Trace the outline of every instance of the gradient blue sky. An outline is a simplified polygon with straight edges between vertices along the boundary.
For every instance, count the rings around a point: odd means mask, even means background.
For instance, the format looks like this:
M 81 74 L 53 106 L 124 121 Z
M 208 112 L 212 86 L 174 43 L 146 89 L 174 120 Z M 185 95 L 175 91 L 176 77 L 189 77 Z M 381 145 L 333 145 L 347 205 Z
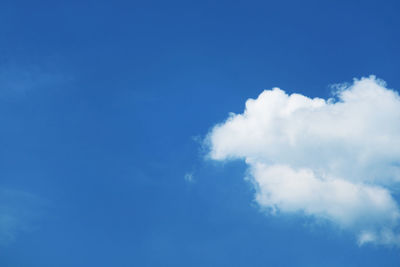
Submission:
M 224 120 L 229 112 L 242 112 L 245 100 L 275 86 L 312 97 L 329 98 L 331 91 L 329 85 L 372 74 L 387 81 L 389 88 L 400 89 L 400 5 L 397 1 L 14 1 L 2 0 L 0 6 L 0 264 L 5 267 L 134 266 L 394 266 L 400 266 L 400 248 L 370 245 L 358 246 L 353 236 L 330 225 L 319 225 L 297 216 L 272 216 L 261 213 L 254 201 L 254 188 L 243 179 L 247 169 L 243 161 L 220 164 L 206 160 L 199 142 L 215 124 Z M 185 180 L 185 174 L 192 174 L 193 181 Z

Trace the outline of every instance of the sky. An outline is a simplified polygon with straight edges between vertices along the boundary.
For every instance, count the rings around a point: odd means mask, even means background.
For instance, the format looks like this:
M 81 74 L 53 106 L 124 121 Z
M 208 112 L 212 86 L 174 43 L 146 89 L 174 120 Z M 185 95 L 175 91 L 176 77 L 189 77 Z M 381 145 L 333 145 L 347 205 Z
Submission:
M 0 267 L 129 266 L 364 266 L 400 266 L 400 81 L 400 21 L 398 1 L 66 1 L 16 1 L 2 0 L 0 7 Z

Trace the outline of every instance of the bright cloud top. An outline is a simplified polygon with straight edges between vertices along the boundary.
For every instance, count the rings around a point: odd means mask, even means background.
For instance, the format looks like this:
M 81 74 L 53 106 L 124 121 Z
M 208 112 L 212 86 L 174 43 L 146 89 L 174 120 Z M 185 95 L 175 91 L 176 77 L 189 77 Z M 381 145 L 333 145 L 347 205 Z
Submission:
M 287 94 L 279 88 L 264 91 L 255 99 L 247 99 L 244 114 L 231 114 L 225 122 L 214 127 L 207 137 L 207 141 L 210 147 L 210 157 L 215 160 L 244 159 L 249 166 L 252 179 L 256 189 L 255 199 L 260 206 L 274 212 L 301 213 L 317 218 L 327 219 L 345 229 L 350 229 L 356 232 L 359 243 L 373 242 L 384 244 L 400 244 L 400 235 L 396 231 L 400 217 L 400 210 L 392 195 L 394 189 L 400 182 L 400 96 L 394 91 L 386 88 L 385 83 L 372 77 L 355 80 L 351 86 L 342 86 L 335 98 L 329 99 L 311 98 L 298 94 Z

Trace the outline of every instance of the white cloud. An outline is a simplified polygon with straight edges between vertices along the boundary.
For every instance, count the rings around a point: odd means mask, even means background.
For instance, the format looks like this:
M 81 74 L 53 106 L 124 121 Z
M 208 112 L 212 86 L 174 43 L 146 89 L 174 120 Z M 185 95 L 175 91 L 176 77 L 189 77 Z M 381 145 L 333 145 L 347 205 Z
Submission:
M 326 100 L 319 98 L 309 98 L 300 94 L 287 94 L 279 88 L 264 91 L 255 99 L 247 99 L 244 114 L 231 114 L 225 122 L 214 127 L 206 139 L 210 149 L 209 158 L 216 160 L 244 159 L 248 165 L 256 189 L 255 199 L 260 206 L 269 210 L 287 213 L 302 213 L 309 216 L 326 219 L 345 229 L 350 229 L 356 232 L 360 244 L 371 242 L 387 244 L 400 244 L 400 236 L 396 231 L 400 217 L 400 211 L 396 202 L 392 195 L 394 189 L 400 182 L 400 96 L 394 91 L 386 88 L 385 83 L 373 76 L 354 81 L 352 85 L 339 87 L 336 97 Z

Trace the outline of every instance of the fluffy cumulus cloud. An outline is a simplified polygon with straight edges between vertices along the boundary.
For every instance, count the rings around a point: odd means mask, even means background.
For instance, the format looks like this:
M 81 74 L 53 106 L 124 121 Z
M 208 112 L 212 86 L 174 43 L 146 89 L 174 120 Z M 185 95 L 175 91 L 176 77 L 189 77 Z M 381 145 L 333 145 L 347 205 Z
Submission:
M 372 76 L 356 80 L 353 84 L 340 87 L 333 98 L 326 100 L 319 98 L 310 98 L 300 94 L 289 95 L 279 88 L 264 91 L 255 99 L 247 100 L 243 114 L 231 114 L 226 121 L 215 126 L 208 135 L 206 141 L 210 149 L 209 155 L 211 159 L 220 161 L 242 159 L 248 164 L 251 178 L 256 190 L 255 200 L 262 207 L 274 214 L 279 213 L 301 214 L 313 218 L 327 220 L 343 228 L 355 232 L 359 243 L 400 244 L 399 224 L 400 210 L 395 200 L 396 190 L 400 184 L 400 98 L 397 92 L 387 89 L 384 82 Z

